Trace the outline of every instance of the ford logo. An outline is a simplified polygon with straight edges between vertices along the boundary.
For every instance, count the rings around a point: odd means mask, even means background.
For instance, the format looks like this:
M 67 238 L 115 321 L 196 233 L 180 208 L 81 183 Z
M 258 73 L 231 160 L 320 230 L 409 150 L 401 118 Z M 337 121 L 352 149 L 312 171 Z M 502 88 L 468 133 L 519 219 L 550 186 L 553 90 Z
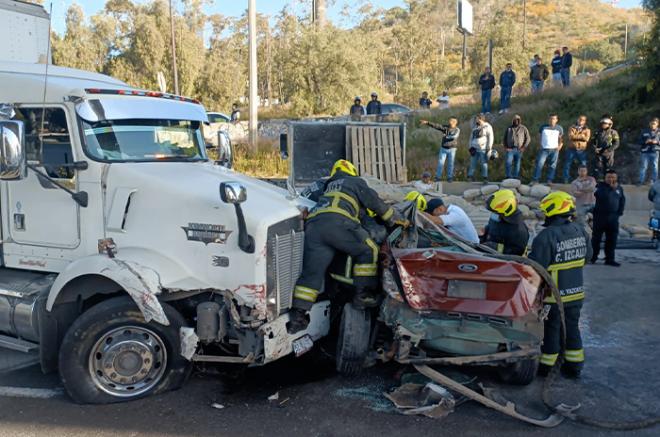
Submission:
M 464 272 L 474 272 L 478 270 L 478 266 L 474 264 L 460 264 L 458 267 L 458 269 Z

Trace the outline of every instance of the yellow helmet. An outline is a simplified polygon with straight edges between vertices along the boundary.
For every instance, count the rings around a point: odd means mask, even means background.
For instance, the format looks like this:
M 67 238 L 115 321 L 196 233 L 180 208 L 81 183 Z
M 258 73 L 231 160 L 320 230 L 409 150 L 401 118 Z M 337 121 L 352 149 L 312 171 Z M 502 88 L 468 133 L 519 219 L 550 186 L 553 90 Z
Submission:
M 573 214 L 575 211 L 575 205 L 573 197 L 568 193 L 561 191 L 556 191 L 550 193 L 541 200 L 540 207 L 546 217 L 550 217 L 564 215 Z
M 334 176 L 337 171 L 341 171 L 349 175 L 354 176 L 358 176 L 358 172 L 355 166 L 348 160 L 341 159 L 336 161 L 332 168 L 330 176 Z
M 417 191 L 411 191 L 405 196 L 405 200 L 408 201 L 415 202 L 416 204 L 417 210 L 421 211 L 425 211 L 427 206 L 427 201 L 423 195 Z
M 487 198 L 486 205 L 487 209 L 495 213 L 508 217 L 512 215 L 517 209 L 517 199 L 513 191 L 508 189 L 500 189 L 492 194 Z

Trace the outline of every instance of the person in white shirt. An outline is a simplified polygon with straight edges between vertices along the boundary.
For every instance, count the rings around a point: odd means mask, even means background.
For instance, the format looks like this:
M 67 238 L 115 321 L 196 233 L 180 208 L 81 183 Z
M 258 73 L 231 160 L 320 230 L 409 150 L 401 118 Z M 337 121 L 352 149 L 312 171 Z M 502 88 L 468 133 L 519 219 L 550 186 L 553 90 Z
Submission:
M 435 224 L 444 226 L 453 233 L 466 240 L 475 244 L 479 244 L 479 238 L 476 229 L 467 214 L 459 207 L 455 205 L 446 205 L 442 199 L 435 198 L 428 201 L 426 211 L 424 212 L 425 216 Z
M 557 114 L 550 114 L 548 124 L 542 125 L 539 131 L 541 148 L 537 157 L 535 170 L 532 183 L 538 183 L 541 177 L 543 167 L 548 159 L 549 165 L 547 176 L 547 183 L 550 184 L 554 181 L 559 153 L 563 146 L 563 139 L 564 131 L 562 127 L 558 124 L 559 118 Z
M 494 135 L 492 126 L 486 120 L 484 114 L 478 114 L 475 118 L 472 124 L 472 130 L 469 142 L 469 152 L 471 157 L 467 175 L 469 181 L 474 181 L 474 173 L 478 163 L 480 164 L 481 174 L 484 183 L 488 183 L 488 162 L 491 156 L 494 140 Z
M 450 98 L 447 91 L 446 90 L 442 92 L 442 95 L 438 96 L 437 101 L 440 109 L 448 109 L 449 107 L 449 100 Z

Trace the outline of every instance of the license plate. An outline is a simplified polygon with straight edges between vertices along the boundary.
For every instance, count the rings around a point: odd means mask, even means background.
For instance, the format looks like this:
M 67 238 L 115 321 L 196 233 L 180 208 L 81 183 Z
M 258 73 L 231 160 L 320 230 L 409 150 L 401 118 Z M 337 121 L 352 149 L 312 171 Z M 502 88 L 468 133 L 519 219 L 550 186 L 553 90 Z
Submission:
M 486 290 L 487 286 L 486 282 L 457 280 L 450 280 L 448 286 L 447 296 L 450 297 L 472 299 L 486 299 Z
M 292 342 L 293 351 L 297 357 L 302 355 L 312 349 L 313 345 L 313 341 L 310 335 L 305 335 L 297 339 Z

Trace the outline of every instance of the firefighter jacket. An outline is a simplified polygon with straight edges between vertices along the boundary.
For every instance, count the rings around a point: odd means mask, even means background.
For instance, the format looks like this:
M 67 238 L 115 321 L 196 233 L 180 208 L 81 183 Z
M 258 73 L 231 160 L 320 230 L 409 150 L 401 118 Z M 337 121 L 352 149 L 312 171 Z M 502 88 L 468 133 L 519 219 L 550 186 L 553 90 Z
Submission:
M 593 138 L 593 144 L 597 154 L 601 154 L 605 156 L 608 156 L 614 152 L 618 148 L 620 144 L 620 140 L 618 132 L 611 128 L 603 130 L 599 129 Z
M 371 188 L 367 184 L 362 178 L 355 176 L 351 176 L 342 172 L 338 172 L 326 181 L 323 194 L 318 199 L 317 204 L 310 212 L 308 219 L 312 219 L 321 215 L 329 213 L 343 216 L 353 221 L 360 223 L 360 217 L 366 213 L 366 209 L 371 210 L 384 221 L 390 221 L 394 215 L 394 210 L 381 200 L 377 193 Z
M 583 270 L 586 259 L 590 259 L 592 255 L 590 240 L 584 227 L 576 223 L 571 222 L 568 217 L 555 217 L 547 220 L 545 229 L 539 233 L 533 242 L 529 258 L 537 262 L 547 269 L 559 289 L 563 303 L 568 303 L 581 301 L 585 294 L 583 279 Z M 556 303 L 554 296 L 547 296 L 544 301 L 548 303 Z
M 484 240 L 485 244 L 503 254 L 517 255 L 522 256 L 526 254 L 529 237 L 529 232 L 523 218 L 523 214 L 517 209 L 511 216 L 503 218 L 496 214 L 492 215 L 485 229 Z

